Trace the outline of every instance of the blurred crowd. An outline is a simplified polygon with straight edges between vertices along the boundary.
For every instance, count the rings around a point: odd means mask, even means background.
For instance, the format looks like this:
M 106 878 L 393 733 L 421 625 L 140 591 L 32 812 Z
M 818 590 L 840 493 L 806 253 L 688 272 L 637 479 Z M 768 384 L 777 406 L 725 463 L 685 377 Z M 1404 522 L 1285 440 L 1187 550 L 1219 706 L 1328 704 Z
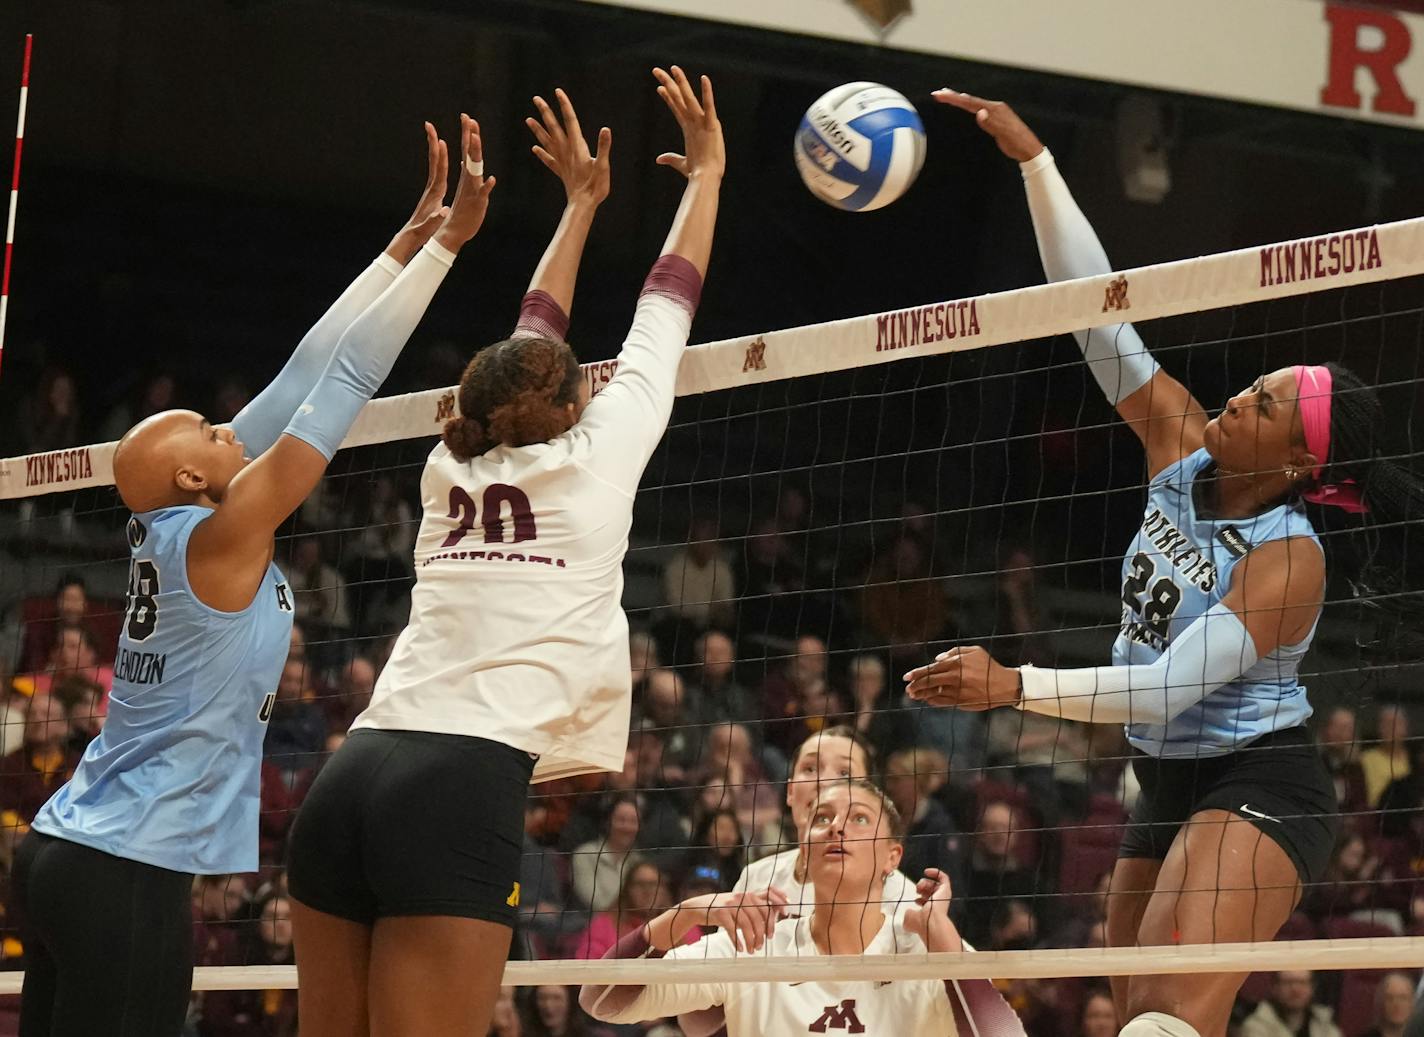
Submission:
M 1107 878 L 1136 789 L 1122 732 L 1013 711 L 979 714 L 925 708 L 905 698 L 901 673 L 941 645 L 972 636 L 1006 664 L 1054 662 L 1053 626 L 1040 602 L 1031 544 L 1021 542 L 977 563 L 996 572 L 991 594 L 957 601 L 943 563 L 955 556 L 924 509 L 907 505 L 888 536 L 812 525 L 807 494 L 787 488 L 771 512 L 751 518 L 746 536 L 724 538 L 713 516 L 695 515 L 683 543 L 661 553 L 658 606 L 634 612 L 628 650 L 634 715 L 622 771 L 539 784 L 527 800 L 517 956 L 529 958 L 597 958 L 625 933 L 686 896 L 730 889 L 750 860 L 796 845 L 784 803 L 798 746 L 820 730 L 849 726 L 875 749 L 874 773 L 909 824 L 903 868 L 912 877 L 933 866 L 952 875 L 955 919 L 971 944 L 989 950 L 1103 946 Z M 321 767 L 365 705 L 408 609 L 417 513 L 410 500 L 415 469 L 379 469 L 327 482 L 304 506 L 278 558 L 295 593 L 297 621 L 266 734 L 258 874 L 201 878 L 193 890 L 195 948 L 199 965 L 284 964 L 293 961 L 283 861 L 292 821 Z M 1317 742 L 1335 776 L 1345 824 L 1325 881 L 1307 890 L 1282 938 L 1424 934 L 1424 740 L 1410 734 L 1420 721 L 1402 705 L 1363 703 L 1322 709 L 1315 718 Z M 27 824 L 103 726 L 123 601 L 94 597 L 77 572 L 46 593 L 11 603 L 0 632 L 0 888 Z M 1234 1025 L 1244 1037 L 1399 1035 L 1415 977 L 1348 972 L 1259 974 L 1247 982 Z M 1003 988 L 1033 1037 L 1109 1037 L 1119 1026 L 1102 982 L 1008 981 Z M 195 994 L 190 1029 L 194 1037 L 295 1035 L 295 993 L 257 990 Z M 615 1033 L 583 1017 L 569 989 L 505 991 L 491 1032 L 505 1036 Z M 53 371 L 26 402 L 24 451 L 58 448 L 84 440 L 71 380 Z M 98 438 L 114 438 L 135 421 L 174 402 L 172 378 L 157 375 L 103 421 Z M 237 384 L 225 387 L 212 420 L 230 417 L 246 397 Z M 6 929 L 0 964 L 23 968 L 23 946 Z M 677 1034 L 671 1021 L 616 1032 Z

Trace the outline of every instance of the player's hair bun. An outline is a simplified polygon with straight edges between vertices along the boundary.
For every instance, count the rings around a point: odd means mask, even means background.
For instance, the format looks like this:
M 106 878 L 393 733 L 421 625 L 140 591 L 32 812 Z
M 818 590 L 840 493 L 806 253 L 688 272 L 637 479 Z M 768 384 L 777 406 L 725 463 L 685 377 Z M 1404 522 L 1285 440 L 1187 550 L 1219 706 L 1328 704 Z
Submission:
M 442 436 L 444 444 L 458 460 L 465 461 L 484 453 L 494 445 L 478 420 L 466 417 L 454 417 L 446 421 Z

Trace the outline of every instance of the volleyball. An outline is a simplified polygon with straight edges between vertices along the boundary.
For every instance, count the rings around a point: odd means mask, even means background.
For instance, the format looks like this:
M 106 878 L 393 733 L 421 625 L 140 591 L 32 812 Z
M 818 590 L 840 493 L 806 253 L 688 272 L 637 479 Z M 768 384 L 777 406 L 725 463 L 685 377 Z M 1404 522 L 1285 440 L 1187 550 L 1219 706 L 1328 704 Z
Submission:
M 802 180 L 814 195 L 830 205 L 847 211 L 862 212 L 878 209 L 898 199 L 912 185 L 924 162 L 925 132 L 916 109 L 900 92 L 872 82 L 853 82 L 827 92 L 809 107 L 795 135 L 794 158 Z

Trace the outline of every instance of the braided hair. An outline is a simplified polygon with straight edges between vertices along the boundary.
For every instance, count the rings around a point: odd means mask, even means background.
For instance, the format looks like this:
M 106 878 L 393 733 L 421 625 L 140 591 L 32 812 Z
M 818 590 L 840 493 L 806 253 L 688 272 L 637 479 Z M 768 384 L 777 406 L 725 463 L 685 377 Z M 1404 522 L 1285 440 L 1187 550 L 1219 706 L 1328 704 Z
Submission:
M 1424 567 L 1404 550 L 1405 542 L 1424 519 L 1424 480 L 1396 459 L 1398 453 L 1390 448 L 1385 412 L 1376 392 L 1348 369 L 1336 363 L 1325 364 L 1332 377 L 1330 452 L 1319 481 L 1328 484 L 1352 480 L 1359 486 L 1368 511 L 1356 535 L 1354 574 L 1350 581 L 1354 597 L 1362 611 L 1361 621 L 1376 634 L 1362 633 L 1361 647 L 1375 648 L 1397 647 L 1401 633 L 1424 628 Z M 1414 572 L 1405 570 L 1413 562 Z
M 458 390 L 459 416 L 448 420 L 442 438 L 457 460 L 466 461 L 500 445 L 521 446 L 552 440 L 570 428 L 567 407 L 577 402 L 581 370 L 570 347 L 564 342 L 542 337 L 522 337 L 500 341 L 478 352 L 463 371 Z

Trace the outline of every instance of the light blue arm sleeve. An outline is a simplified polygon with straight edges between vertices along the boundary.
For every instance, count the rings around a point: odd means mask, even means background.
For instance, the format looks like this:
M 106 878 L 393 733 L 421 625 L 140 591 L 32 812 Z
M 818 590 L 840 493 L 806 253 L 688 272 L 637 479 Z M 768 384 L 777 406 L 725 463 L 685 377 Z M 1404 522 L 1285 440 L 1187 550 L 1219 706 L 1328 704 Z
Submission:
M 232 428 L 250 456 L 255 458 L 274 444 L 325 370 L 341 337 L 353 321 L 392 284 L 401 271 L 401 263 L 383 253 L 361 273 L 304 336 L 277 377 L 238 413 L 232 422 Z
M 1020 165 L 1042 263 L 1049 282 L 1056 282 L 1111 273 L 1112 266 L 1094 230 L 1078 206 L 1056 166 L 1052 153 L 1046 148 L 1036 157 Z M 1093 374 L 1108 399 L 1115 406 L 1149 381 L 1159 368 L 1131 323 L 1122 323 L 1073 333 Z
M 379 389 L 424 313 L 456 257 L 430 240 L 388 288 L 353 321 L 341 337 L 323 373 L 287 425 L 284 433 L 306 442 L 330 460 L 363 407 Z
M 1018 708 L 1066 719 L 1098 723 L 1142 723 L 1165 724 L 1215 690 L 1241 676 L 1259 661 L 1254 641 L 1241 619 L 1228 607 L 1218 602 L 1176 636 L 1168 648 L 1154 663 L 1069 669 L 1040 669 L 1030 666 L 1019 667 L 1024 692 Z

